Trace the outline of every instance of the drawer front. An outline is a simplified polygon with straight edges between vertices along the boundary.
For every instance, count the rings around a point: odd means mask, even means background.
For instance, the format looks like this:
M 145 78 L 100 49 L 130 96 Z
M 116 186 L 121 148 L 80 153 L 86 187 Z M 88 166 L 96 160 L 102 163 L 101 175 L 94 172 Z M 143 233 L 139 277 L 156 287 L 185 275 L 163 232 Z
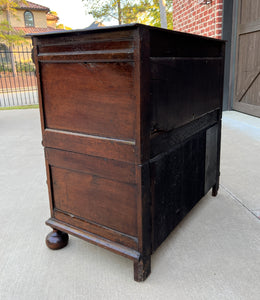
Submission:
M 67 131 L 126 140 L 135 140 L 135 104 L 134 87 L 133 62 L 101 63 L 89 63 L 79 62 L 77 63 L 40 63 L 41 77 L 41 83 L 45 124 L 45 128 L 57 129 Z
M 50 172 L 53 208 L 68 214 L 73 218 L 77 218 L 92 223 L 100 225 L 131 236 L 137 236 L 136 204 L 137 190 L 135 182 L 134 165 L 79 154 L 51 149 L 46 148 L 46 154 L 47 162 L 50 168 Z

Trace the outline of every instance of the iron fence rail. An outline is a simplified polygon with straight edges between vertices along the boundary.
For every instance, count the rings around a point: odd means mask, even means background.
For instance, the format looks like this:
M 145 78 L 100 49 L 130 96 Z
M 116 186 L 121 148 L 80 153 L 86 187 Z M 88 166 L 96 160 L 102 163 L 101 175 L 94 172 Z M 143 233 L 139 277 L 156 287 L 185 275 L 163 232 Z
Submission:
M 1 47 L 0 50 L 0 107 L 20 106 L 27 105 L 38 104 L 38 97 L 37 84 L 35 72 L 35 67 L 31 57 L 31 49 L 22 46 L 17 49 L 12 49 L 5 47 L 6 48 Z

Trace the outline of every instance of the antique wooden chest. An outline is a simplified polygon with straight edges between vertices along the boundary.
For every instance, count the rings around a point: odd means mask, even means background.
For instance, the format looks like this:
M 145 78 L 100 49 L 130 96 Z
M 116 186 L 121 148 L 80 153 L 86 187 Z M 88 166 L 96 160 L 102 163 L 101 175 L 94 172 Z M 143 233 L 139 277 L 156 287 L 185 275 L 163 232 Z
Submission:
M 122 26 L 33 35 L 33 55 L 37 70 L 43 142 L 45 153 L 51 217 L 46 223 L 54 229 L 46 238 L 47 245 L 52 249 L 58 249 L 67 245 L 68 233 L 134 260 L 134 277 L 136 281 L 143 281 L 150 273 L 151 255 L 166 238 L 178 223 L 211 188 L 215 197 L 219 184 L 219 174 L 224 48 L 223 41 L 136 24 Z

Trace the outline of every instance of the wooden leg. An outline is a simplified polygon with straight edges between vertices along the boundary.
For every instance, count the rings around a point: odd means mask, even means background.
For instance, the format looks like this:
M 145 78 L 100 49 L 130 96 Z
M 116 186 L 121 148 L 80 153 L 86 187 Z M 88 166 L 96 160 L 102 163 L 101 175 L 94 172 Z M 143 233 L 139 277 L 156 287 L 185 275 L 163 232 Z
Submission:
M 216 183 L 212 188 L 212 196 L 215 197 L 217 196 L 219 188 L 219 183 Z
M 145 281 L 145 280 L 149 275 L 151 272 L 151 256 L 146 256 L 148 257 L 142 258 L 138 261 L 134 261 L 134 280 L 138 282 Z
M 53 230 L 53 231 L 48 234 L 46 238 L 46 244 L 48 247 L 49 248 L 53 250 L 57 250 L 62 248 L 66 246 L 68 243 L 68 234 L 58 230 L 54 229 Z

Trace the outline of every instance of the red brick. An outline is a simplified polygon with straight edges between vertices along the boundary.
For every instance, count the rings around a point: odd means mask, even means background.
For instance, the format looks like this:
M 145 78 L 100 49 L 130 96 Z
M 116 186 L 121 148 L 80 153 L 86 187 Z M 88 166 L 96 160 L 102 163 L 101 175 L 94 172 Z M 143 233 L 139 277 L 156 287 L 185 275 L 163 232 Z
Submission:
M 173 0 L 173 19 L 174 28 L 177 28 L 181 31 L 185 31 L 193 33 L 201 34 L 209 36 L 214 36 L 218 37 L 221 36 L 222 28 L 223 0 L 213 0 L 211 5 L 202 5 L 198 4 L 197 0 Z

